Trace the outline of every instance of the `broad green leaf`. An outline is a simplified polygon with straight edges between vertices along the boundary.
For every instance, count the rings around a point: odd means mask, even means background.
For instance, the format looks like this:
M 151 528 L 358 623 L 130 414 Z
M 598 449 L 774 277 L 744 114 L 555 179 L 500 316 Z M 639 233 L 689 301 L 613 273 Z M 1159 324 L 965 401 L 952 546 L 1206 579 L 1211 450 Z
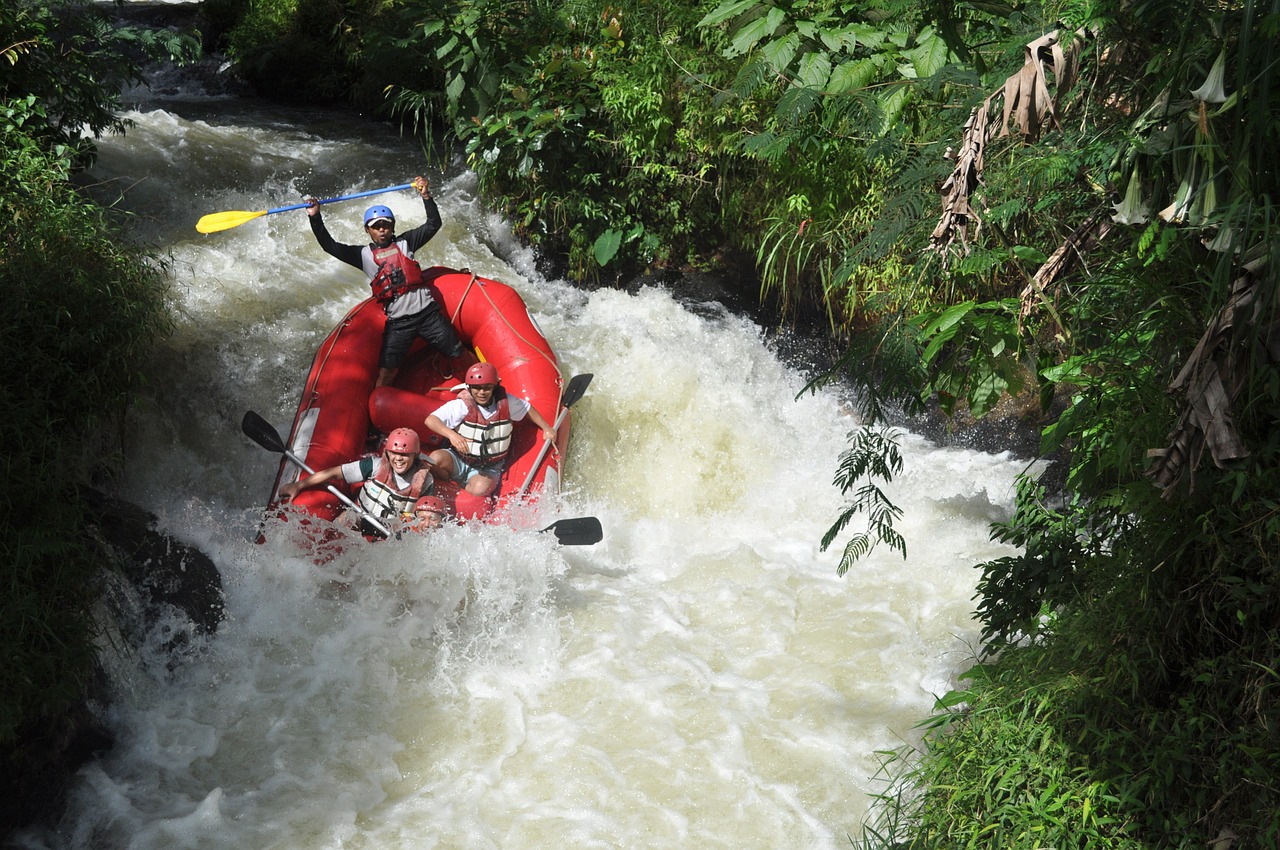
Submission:
M 709 13 L 698 23 L 699 27 L 711 26 L 722 22 L 736 16 L 745 9 L 757 5 L 760 0 L 727 0 L 716 9 Z
M 828 84 L 828 92 L 835 94 L 863 89 L 870 85 L 876 78 L 877 67 L 875 61 L 868 59 L 857 59 L 838 63 L 832 71 Z
M 858 43 L 867 48 L 877 48 L 882 46 L 888 37 L 886 32 L 871 25 L 865 24 L 854 24 L 849 27 L 857 36 Z
M 771 9 L 767 15 L 743 26 L 733 37 L 729 55 L 731 56 L 746 53 L 762 39 L 772 35 L 785 18 L 785 14 L 780 9 Z
M 880 132 L 885 134 L 896 124 L 908 101 L 910 89 L 908 85 L 896 85 L 886 94 L 881 96 L 879 100 L 883 114 L 883 122 Z
M 1020 259 L 1039 264 L 1047 262 L 1048 256 L 1033 247 L 1018 245 L 1012 249 L 1014 256 Z
M 883 35 L 873 27 L 863 23 L 854 23 L 835 28 L 824 30 L 821 34 L 822 42 L 833 52 L 845 51 L 851 53 L 860 45 L 867 48 L 874 47 L 883 42 Z
M 799 35 L 795 32 L 791 32 L 781 38 L 770 41 L 762 47 L 762 53 L 767 62 L 775 69 L 780 72 L 787 68 L 795 57 L 799 47 Z
M 988 368 L 984 362 L 978 368 L 978 377 L 971 390 L 969 400 L 972 415 L 976 418 L 980 418 L 992 409 L 999 401 L 1007 385 L 1005 381 L 996 373 Z
M 923 363 L 928 364 L 932 363 L 942 348 L 955 337 L 959 330 L 959 327 L 954 325 L 946 328 L 934 335 L 929 344 L 921 355 L 921 359 Z
M 802 57 L 798 74 L 798 81 L 805 87 L 816 89 L 825 89 L 831 70 L 831 63 L 829 55 L 824 52 L 809 53 Z
M 927 337 L 953 326 L 977 307 L 976 302 L 967 301 L 948 308 L 931 321 L 922 331 L 922 335 Z
M 1041 370 L 1041 379 L 1055 383 L 1065 383 L 1083 386 L 1093 382 L 1085 370 L 1090 361 L 1082 357 L 1072 357 L 1059 364 Z
M 904 54 L 910 59 L 918 77 L 925 78 L 931 77 L 946 65 L 949 53 L 946 43 L 937 33 L 931 30 L 925 30 L 918 39 L 916 46 Z
M 436 50 L 436 56 L 438 59 L 442 59 L 450 53 L 459 42 L 457 35 L 451 35 L 447 41 Z
M 599 266 L 604 267 L 615 257 L 622 243 L 622 233 L 611 229 L 600 235 L 594 243 L 593 249 L 595 258 Z
M 463 74 L 455 74 L 450 78 L 445 91 L 447 98 L 451 101 L 458 101 L 466 86 L 466 82 Z

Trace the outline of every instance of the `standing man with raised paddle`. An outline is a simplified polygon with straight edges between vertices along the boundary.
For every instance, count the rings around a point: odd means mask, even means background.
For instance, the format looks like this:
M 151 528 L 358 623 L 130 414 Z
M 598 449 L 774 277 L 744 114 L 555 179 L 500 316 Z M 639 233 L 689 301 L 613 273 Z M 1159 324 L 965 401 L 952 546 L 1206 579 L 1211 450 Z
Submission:
M 476 359 L 463 345 L 456 331 L 435 300 L 420 266 L 414 259 L 414 253 L 431 239 L 442 226 L 441 216 L 426 179 L 420 176 L 411 183 L 422 198 L 427 218 L 426 222 L 396 237 L 394 212 L 384 205 L 371 206 L 364 212 L 363 223 L 370 242 L 364 246 L 337 243 L 323 223 L 320 200 L 308 199 L 307 211 L 312 232 L 323 250 L 332 256 L 365 272 L 369 279 L 374 298 L 383 306 L 387 317 L 379 363 L 380 369 L 375 386 L 382 387 L 392 382 L 414 339 L 420 336 L 451 361 L 455 373 L 462 371 Z

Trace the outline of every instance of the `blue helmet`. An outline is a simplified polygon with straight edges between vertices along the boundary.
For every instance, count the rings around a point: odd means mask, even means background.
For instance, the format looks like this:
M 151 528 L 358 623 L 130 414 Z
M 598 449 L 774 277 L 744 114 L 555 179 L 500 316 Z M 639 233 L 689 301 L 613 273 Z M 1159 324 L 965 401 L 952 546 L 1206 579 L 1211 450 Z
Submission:
M 373 221 L 379 219 L 387 219 L 394 223 L 395 221 L 395 216 L 389 207 L 382 205 L 376 205 L 368 208 L 364 214 L 364 223 L 366 227 Z

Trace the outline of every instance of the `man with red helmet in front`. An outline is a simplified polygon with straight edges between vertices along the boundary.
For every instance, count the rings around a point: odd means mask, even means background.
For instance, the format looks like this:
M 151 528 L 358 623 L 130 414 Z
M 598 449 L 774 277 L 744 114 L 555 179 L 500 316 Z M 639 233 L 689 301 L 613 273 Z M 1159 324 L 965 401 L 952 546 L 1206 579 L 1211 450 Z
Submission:
M 498 484 L 510 451 L 513 425 L 526 417 L 542 430 L 547 440 L 555 441 L 554 427 L 525 399 L 507 394 L 501 386 L 497 370 L 490 362 L 472 364 L 466 374 L 467 392 L 444 404 L 426 418 L 426 427 L 447 441 L 449 446 L 430 453 L 430 462 L 463 486 L 468 493 L 479 496 L 489 495 Z
M 280 495 L 291 500 L 300 489 L 324 485 L 340 476 L 349 486 L 363 482 L 358 498 L 360 508 L 375 519 L 384 520 L 411 514 L 420 498 L 434 492 L 434 477 L 431 471 L 431 463 L 420 458 L 421 442 L 418 433 L 411 428 L 396 428 L 389 434 L 382 454 L 327 468 L 300 480 L 282 485 L 279 490 Z M 383 536 L 370 524 L 362 521 L 360 530 L 365 534 Z
M 428 495 L 419 499 L 414 506 L 413 514 L 405 519 L 406 523 L 415 530 L 426 531 L 437 529 L 443 525 L 449 514 L 449 509 L 447 503 L 439 497 L 434 495 Z

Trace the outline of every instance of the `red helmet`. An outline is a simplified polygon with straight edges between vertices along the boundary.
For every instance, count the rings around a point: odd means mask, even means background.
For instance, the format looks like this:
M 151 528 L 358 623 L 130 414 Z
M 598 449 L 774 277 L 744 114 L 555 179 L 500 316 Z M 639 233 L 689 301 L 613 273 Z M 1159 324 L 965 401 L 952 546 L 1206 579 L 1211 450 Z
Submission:
M 493 364 L 488 362 L 477 362 L 470 367 L 466 373 L 465 382 L 469 385 L 480 385 L 493 384 L 495 385 L 499 383 L 499 376 L 497 371 Z
M 443 516 L 448 515 L 448 509 L 446 503 L 439 497 L 433 495 L 430 495 L 419 498 L 413 508 L 414 514 L 421 510 L 425 510 L 439 514 Z
M 401 427 L 393 430 L 388 436 L 385 449 L 393 452 L 418 455 L 421 447 L 421 441 L 417 432 L 409 428 Z

